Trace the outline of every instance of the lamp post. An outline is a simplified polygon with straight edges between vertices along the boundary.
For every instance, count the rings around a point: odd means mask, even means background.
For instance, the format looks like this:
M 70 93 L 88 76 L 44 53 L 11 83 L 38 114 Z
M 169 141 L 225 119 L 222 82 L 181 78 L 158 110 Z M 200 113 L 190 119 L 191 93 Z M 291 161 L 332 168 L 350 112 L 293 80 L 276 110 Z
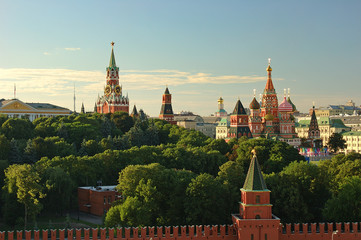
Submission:
M 332 240 L 334 240 L 334 235 L 337 235 L 338 231 L 338 230 L 334 231 L 333 230 L 332 236 Z

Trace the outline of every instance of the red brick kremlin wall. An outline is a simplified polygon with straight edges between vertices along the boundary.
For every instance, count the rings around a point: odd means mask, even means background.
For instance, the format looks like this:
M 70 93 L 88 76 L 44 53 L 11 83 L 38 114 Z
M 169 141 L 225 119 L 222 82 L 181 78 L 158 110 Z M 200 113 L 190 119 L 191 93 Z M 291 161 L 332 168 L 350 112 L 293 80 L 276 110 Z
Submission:
M 223 226 L 202 226 L 160 227 L 127 228 L 91 229 L 76 229 L 50 230 L 18 231 L 0 232 L 0 240 L 65 240 L 67 239 L 72 240 L 238 240 L 251 240 L 247 238 L 238 239 L 235 228 L 233 225 Z M 279 229 L 279 234 L 278 239 L 269 238 L 268 240 L 333 240 L 361 240 L 360 223 L 338 223 L 334 225 L 333 223 L 320 223 L 318 224 L 296 224 L 292 225 L 288 224 Z M 264 238 L 260 238 L 256 234 L 253 240 L 264 240 Z

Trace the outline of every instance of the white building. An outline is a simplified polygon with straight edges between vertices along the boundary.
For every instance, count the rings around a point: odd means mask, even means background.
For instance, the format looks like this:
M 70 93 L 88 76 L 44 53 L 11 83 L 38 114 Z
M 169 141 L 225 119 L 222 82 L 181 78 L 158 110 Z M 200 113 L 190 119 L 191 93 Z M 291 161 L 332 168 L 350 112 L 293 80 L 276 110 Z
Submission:
M 12 118 L 27 118 L 31 121 L 35 120 L 36 118 L 43 117 L 59 116 L 60 115 L 64 116 L 69 115 L 72 113 L 69 109 L 63 108 L 52 104 L 46 103 L 25 103 L 17 99 L 12 99 L 8 100 L 2 99 L 0 101 L 0 114 L 4 114 Z

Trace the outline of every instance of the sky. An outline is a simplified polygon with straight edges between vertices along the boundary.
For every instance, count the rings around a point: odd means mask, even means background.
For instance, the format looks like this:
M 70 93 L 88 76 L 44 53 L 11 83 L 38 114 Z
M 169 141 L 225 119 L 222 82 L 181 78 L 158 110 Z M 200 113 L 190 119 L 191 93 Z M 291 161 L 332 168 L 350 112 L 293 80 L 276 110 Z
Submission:
M 245 1 L 235 0 L 184 0 L 180 1 L 170 0 L 64 0 L 60 1 L 38 0 L 0 0 L 0 98 L 14 99 L 14 84 L 16 84 L 16 97 L 24 102 L 47 102 L 73 110 L 74 85 L 76 94 L 76 110 L 79 111 L 83 102 L 87 111 L 92 111 L 98 95 L 103 95 L 106 78 L 106 68 L 109 64 L 111 49 L 110 42 L 115 41 L 114 50 L 117 65 L 120 69 L 120 82 L 123 87 L 123 94 L 128 94 L 131 110 L 134 104 L 151 116 L 159 116 L 162 96 L 167 85 L 172 96 L 173 112 L 190 111 L 203 116 L 208 116 L 216 111 L 218 97 L 223 97 L 226 111 L 232 112 L 238 97 L 246 108 L 252 101 L 254 88 L 258 99 L 266 84 L 268 57 L 271 61 L 273 82 L 281 103 L 285 88 L 291 88 L 291 100 L 301 112 L 307 112 L 314 102 L 316 107 L 332 104 L 344 104 L 351 99 L 359 106 L 361 102 L 361 0 L 325 0 L 316 1 L 270 0 Z

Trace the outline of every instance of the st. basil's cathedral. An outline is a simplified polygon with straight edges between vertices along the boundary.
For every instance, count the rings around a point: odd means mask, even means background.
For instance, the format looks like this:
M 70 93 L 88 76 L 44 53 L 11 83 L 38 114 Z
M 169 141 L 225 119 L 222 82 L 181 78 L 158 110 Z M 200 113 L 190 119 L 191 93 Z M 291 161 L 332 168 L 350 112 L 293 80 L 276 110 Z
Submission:
M 247 114 L 239 98 L 234 109 L 230 117 L 230 126 L 227 137 L 228 139 L 233 138 L 239 138 L 243 136 L 256 138 L 261 136 L 273 138 L 277 138 L 292 145 L 297 145 L 301 142 L 295 131 L 295 123 L 293 113 L 297 110 L 289 98 L 286 100 L 286 92 L 283 100 L 279 106 L 277 96 L 272 80 L 272 69 L 270 65 L 270 59 L 267 69 L 267 81 L 260 104 L 254 96 L 254 97 L 249 106 L 250 111 L 250 115 Z
M 127 112 L 129 115 L 129 100 L 128 96 L 124 96 L 122 93 L 122 87 L 119 83 L 119 69 L 116 65 L 113 47 L 114 47 L 114 41 L 111 44 L 112 47 L 110 60 L 109 65 L 106 69 L 107 73 L 106 78 L 106 85 L 104 88 L 104 95 L 98 98 L 95 105 L 96 112 L 101 113 L 113 113 L 118 111 Z

